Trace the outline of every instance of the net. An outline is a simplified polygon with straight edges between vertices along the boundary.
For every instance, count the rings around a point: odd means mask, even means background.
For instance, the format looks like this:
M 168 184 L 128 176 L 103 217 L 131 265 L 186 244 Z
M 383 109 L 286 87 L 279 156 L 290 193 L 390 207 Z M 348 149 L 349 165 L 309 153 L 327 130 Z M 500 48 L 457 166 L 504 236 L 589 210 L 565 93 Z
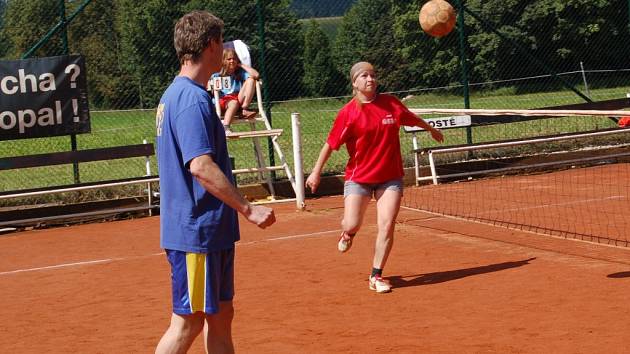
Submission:
M 628 181 L 630 177 L 630 129 L 608 128 L 601 130 L 558 134 L 454 146 L 437 146 L 415 150 L 418 163 L 416 179 L 418 186 L 405 190 L 403 206 L 424 211 L 511 228 L 626 247 L 630 246 L 630 239 L 627 235 L 630 225 L 627 212 L 630 208 Z M 594 120 L 608 119 L 612 114 L 605 111 L 570 111 L 562 113 L 566 117 Z M 470 114 L 471 110 L 456 110 L 457 114 Z M 530 125 L 547 124 L 533 120 Z M 425 109 L 424 113 L 437 113 Z M 497 111 L 490 114 L 502 115 Z M 508 111 L 513 116 L 516 111 Z

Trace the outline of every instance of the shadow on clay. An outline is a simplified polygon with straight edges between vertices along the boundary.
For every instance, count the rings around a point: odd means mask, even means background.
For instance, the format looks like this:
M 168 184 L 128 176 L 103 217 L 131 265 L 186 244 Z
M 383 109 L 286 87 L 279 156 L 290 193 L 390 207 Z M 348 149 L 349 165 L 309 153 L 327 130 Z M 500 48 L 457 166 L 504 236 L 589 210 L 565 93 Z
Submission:
M 625 278 L 630 277 L 630 271 L 626 271 L 622 272 L 612 273 L 606 276 L 609 278 Z
M 396 276 L 386 277 L 391 283 L 393 287 L 397 288 L 435 284 L 459 279 L 470 276 L 494 272 L 514 268 L 523 266 L 529 264 L 529 262 L 536 259 L 535 257 L 527 259 L 511 262 L 506 262 L 476 267 L 440 272 L 429 273 L 405 276 Z

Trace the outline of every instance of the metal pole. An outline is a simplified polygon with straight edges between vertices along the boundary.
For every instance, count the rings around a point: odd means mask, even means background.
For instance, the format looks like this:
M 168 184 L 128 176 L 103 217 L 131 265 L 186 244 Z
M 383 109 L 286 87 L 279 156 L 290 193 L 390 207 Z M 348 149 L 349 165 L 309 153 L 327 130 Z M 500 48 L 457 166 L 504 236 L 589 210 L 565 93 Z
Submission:
M 415 167 L 414 165 L 415 173 L 415 185 L 418 187 L 419 183 L 418 179 L 420 170 L 419 169 L 419 155 L 417 151 L 419 147 L 417 135 L 414 131 L 412 138 L 412 141 L 414 153 L 414 161 Z
M 263 94 L 264 99 L 263 106 L 270 125 L 273 126 L 270 105 L 268 83 L 268 78 L 265 65 L 265 49 L 266 51 L 265 33 L 264 4 L 264 0 L 257 0 L 256 3 L 257 23 L 260 42 L 259 51 L 259 61 L 258 65 L 261 73 Z M 275 166 L 275 157 L 271 137 L 268 137 L 268 142 L 269 166 Z M 276 178 L 275 171 L 271 171 L 271 176 L 274 181 Z
M 26 52 L 22 55 L 21 59 L 26 59 L 33 55 L 33 53 L 46 43 L 49 39 L 61 29 L 64 24 L 60 21 L 42 38 L 32 47 Z M 77 10 L 68 17 L 66 22 L 69 23 L 93 0 L 85 0 L 77 9 Z
M 65 0 L 59 0 L 59 6 L 60 22 L 62 27 L 62 31 L 61 33 L 63 49 L 63 54 L 66 55 L 69 53 L 68 44 L 67 23 L 65 11 Z
M 301 136 L 300 115 L 299 113 L 292 113 L 291 116 L 292 130 L 293 150 L 295 185 L 296 202 L 298 210 L 305 210 L 305 184 L 303 167 L 302 148 Z
M 588 86 L 588 85 L 585 74 L 584 66 L 582 61 L 580 61 L 580 64 L 581 72 L 584 84 L 586 94 L 590 99 L 591 97 L 590 92 Z
M 433 156 L 433 151 L 429 151 L 428 156 L 430 167 L 432 179 L 433 184 L 436 185 L 438 184 L 438 178 L 436 170 L 435 162 Z
M 466 38 L 464 14 L 464 6 L 462 0 L 457 0 L 458 8 L 458 30 L 459 36 L 460 58 L 462 74 L 462 83 L 464 99 L 464 104 L 466 109 L 470 108 L 470 100 L 468 76 L 468 70 L 466 50 L 467 38 Z M 467 144 L 473 144 L 472 130 L 471 126 L 466 126 L 466 136 Z M 472 152 L 469 152 L 469 158 L 472 157 Z
M 149 209 L 149 216 L 153 216 L 153 210 L 152 208 L 153 204 L 153 200 L 152 183 L 149 181 L 147 184 L 148 207 Z M 146 176 L 149 177 L 151 176 L 151 169 L 150 158 L 149 156 L 145 156 L 145 162 Z M 143 139 L 143 144 L 147 144 L 148 143 L 147 139 Z
M 63 55 L 69 55 L 68 41 L 67 24 L 65 4 L 65 0 L 59 0 L 59 12 L 60 18 Z M 73 162 L 73 171 L 74 183 L 76 184 L 80 183 L 80 177 L 79 166 L 77 162 Z M 71 150 L 73 151 L 77 151 L 77 143 L 76 134 L 70 134 Z

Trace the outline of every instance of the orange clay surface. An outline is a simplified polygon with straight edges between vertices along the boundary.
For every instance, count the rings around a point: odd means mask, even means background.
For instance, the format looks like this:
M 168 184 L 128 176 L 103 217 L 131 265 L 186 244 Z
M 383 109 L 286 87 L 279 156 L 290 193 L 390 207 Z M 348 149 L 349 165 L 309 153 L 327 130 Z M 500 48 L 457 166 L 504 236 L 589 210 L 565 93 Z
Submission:
M 237 246 L 234 340 L 237 352 L 247 353 L 630 353 L 630 250 L 515 231 L 403 209 L 398 218 L 394 247 L 384 274 L 395 286 L 390 294 L 376 294 L 368 289 L 367 277 L 370 270 L 376 228 L 374 203 L 370 204 L 363 227 L 349 252 L 341 255 L 336 249 L 342 210 L 342 197 L 307 200 L 308 211 L 299 213 L 291 203 L 273 205 L 279 222 L 262 231 L 242 221 L 242 239 Z M 169 266 L 159 246 L 159 217 L 22 232 L 0 236 L 0 353 L 151 353 L 171 318 Z M 198 338 L 189 352 L 203 353 L 203 343 Z

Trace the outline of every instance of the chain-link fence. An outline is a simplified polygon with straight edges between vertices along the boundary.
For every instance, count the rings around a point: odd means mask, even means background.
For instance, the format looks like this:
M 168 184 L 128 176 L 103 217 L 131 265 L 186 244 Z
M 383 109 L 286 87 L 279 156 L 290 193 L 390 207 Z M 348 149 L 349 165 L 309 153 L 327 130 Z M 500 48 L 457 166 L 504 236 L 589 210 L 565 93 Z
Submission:
M 620 98 L 630 91 L 629 0 L 487 0 L 449 1 L 464 17 L 464 26 L 438 40 L 423 33 L 418 23 L 418 11 L 425 1 L 379 0 L 299 0 L 289 1 L 251 0 L 233 1 L 211 0 L 148 0 L 139 2 L 130 0 L 0 0 L 0 57 L 5 59 L 78 53 L 86 58 L 92 132 L 76 136 L 78 149 L 135 144 L 155 140 L 154 122 L 155 108 L 163 91 L 177 73 L 179 67 L 172 43 L 173 24 L 181 15 L 193 9 L 207 9 L 225 21 L 225 41 L 242 39 L 250 48 L 253 65 L 262 74 L 264 106 L 275 128 L 286 129 L 279 142 L 291 163 L 290 114 L 298 111 L 302 118 L 304 164 L 307 172 L 314 163 L 338 110 L 351 98 L 347 74 L 352 63 L 361 60 L 371 61 L 378 70 L 380 91 L 394 93 L 411 107 L 536 108 Z M 537 128 L 524 130 L 521 126 L 508 124 L 490 137 L 478 126 L 469 131 L 458 130 L 447 131 L 447 143 L 453 144 L 558 132 L 574 131 L 615 126 L 613 120 L 583 119 L 560 124 L 555 120 L 542 120 L 531 123 Z M 0 171 L 0 192 L 73 183 L 72 166 L 62 166 L 54 169 L 27 169 L 16 171 Z M 81 182 L 140 176 L 146 172 L 141 158 L 134 166 L 127 161 L 80 164 Z M 69 136 L 0 142 L 0 157 L 70 150 Z M 237 168 L 252 167 L 255 163 L 251 142 L 233 142 L 229 147 Z M 344 153 L 335 153 L 326 167 L 324 173 L 341 173 L 347 158 Z M 403 154 L 409 167 L 412 163 L 410 139 L 401 132 Z M 29 50 L 43 38 L 43 44 L 33 51 Z M 239 183 L 249 182 L 245 177 L 240 177 Z

